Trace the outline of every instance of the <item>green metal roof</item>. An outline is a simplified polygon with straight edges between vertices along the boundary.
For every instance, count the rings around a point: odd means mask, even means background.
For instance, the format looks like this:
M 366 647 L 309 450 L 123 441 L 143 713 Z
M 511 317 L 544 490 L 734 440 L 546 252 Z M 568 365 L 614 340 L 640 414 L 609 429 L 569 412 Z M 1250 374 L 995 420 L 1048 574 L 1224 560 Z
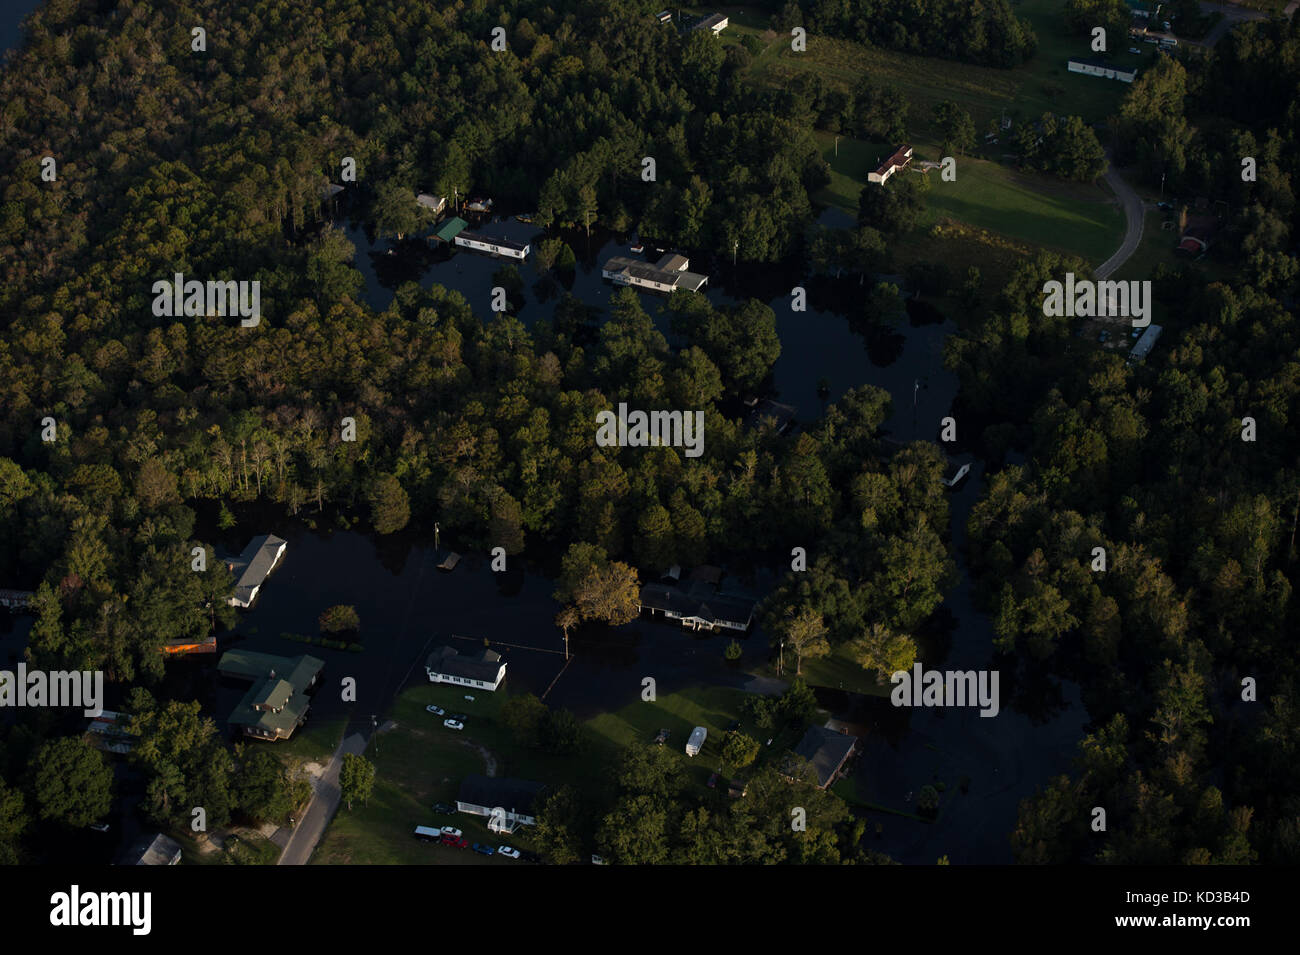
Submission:
M 435 237 L 445 242 L 450 242 L 462 231 L 468 227 L 468 222 L 458 217 L 452 217 L 441 224 L 433 233 Z

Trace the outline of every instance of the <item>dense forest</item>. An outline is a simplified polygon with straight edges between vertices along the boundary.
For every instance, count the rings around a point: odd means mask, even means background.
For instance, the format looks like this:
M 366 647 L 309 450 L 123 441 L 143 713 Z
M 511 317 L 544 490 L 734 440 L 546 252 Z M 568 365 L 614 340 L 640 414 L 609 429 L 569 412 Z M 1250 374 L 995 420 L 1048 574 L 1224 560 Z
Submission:
M 54 0 L 31 18 L 31 39 L 0 78 L 0 256 L 7 277 L 0 295 L 0 584 L 38 590 L 30 653 L 37 665 L 105 669 L 111 680 L 155 686 L 164 669 L 159 645 L 229 622 L 224 571 L 191 573 L 197 507 L 271 501 L 293 514 L 333 506 L 366 516 L 379 534 L 441 521 L 474 547 L 571 550 L 656 571 L 671 563 L 739 560 L 787 566 L 793 546 L 809 548 L 809 572 L 785 579 L 764 605 L 764 622 L 810 657 L 843 646 L 866 668 L 885 673 L 913 659 L 914 635 L 954 581 L 940 451 L 928 442 L 897 449 L 880 440 L 890 401 L 878 388 L 856 388 L 792 439 L 743 425 L 743 398 L 762 391 L 781 349 L 771 308 L 756 300 L 722 308 L 684 292 L 665 303 L 683 347 L 672 349 L 635 293 L 618 292 L 605 315 L 570 297 L 532 327 L 441 288 L 404 284 L 382 313 L 361 302 L 352 249 L 320 201 L 347 156 L 358 163 L 350 198 L 385 233 L 415 227 L 414 192 L 485 192 L 536 207 L 540 226 L 634 230 L 689 249 L 733 249 L 749 263 L 803 254 L 817 270 L 871 272 L 887 263 L 887 238 L 911 229 L 924 205 L 925 180 L 865 193 L 857 231 L 812 230 L 814 192 L 828 180 L 813 127 L 901 139 L 906 116 L 899 92 L 865 81 L 849 92 L 808 82 L 786 91 L 744 87 L 747 48 L 657 28 L 652 4 L 508 2 L 503 4 L 270 0 L 254 9 L 198 0 L 183 23 L 157 3 Z M 1027 263 L 993 302 L 970 293 L 946 357 L 962 384 L 955 413 L 991 475 L 969 522 L 970 559 L 1008 671 L 1078 682 L 1093 722 L 1075 770 L 1024 803 L 1013 843 L 1021 861 L 1293 862 L 1300 858 L 1294 600 L 1300 476 L 1292 425 L 1300 408 L 1300 331 L 1295 327 L 1299 28 L 1274 22 L 1238 28 L 1199 66 L 1165 58 L 1135 82 L 1114 125 L 1119 160 L 1189 203 L 1228 204 L 1213 258 L 1243 280 L 1211 281 L 1203 268 L 1155 274 L 1166 338 L 1147 363 L 1129 367 L 1041 313 L 1042 282 L 1085 266 L 1047 253 Z M 633 751 L 607 799 L 582 809 L 562 792 L 542 820 L 556 859 L 572 849 L 571 816 L 610 854 L 653 861 L 869 861 L 834 796 L 806 794 L 819 838 L 796 845 L 745 806 L 719 822 L 676 800 L 682 781 L 653 757 Z M 769 3 L 777 28 L 800 24 L 895 49 L 1011 67 L 1032 55 L 1036 39 L 1005 2 Z M 193 704 L 133 697 L 149 743 L 136 758 L 157 824 L 175 823 L 174 802 L 197 792 L 223 816 L 276 817 L 290 801 L 274 766 L 229 757 Z M 0 772 L 0 862 L 21 857 L 25 814 L 77 826 L 86 811 L 59 780 L 78 779 L 96 807 L 109 797 L 105 766 L 44 726 L 10 731 Z M 593 443 L 595 413 L 617 402 L 704 410 L 708 439 L 700 459 L 671 448 L 604 450 Z M 151 283 L 176 273 L 262 282 L 263 322 L 250 330 L 227 318 L 154 316 Z M 1104 162 L 1089 131 L 1045 116 L 1043 150 L 1021 158 L 1028 168 L 1091 180 Z M 863 293 L 865 315 L 898 303 L 879 287 Z M 1107 807 L 1111 830 L 1101 839 L 1088 827 L 1092 806 Z M 780 802 L 772 779 L 760 779 L 751 808 Z M 207 50 L 191 49 L 191 24 L 207 28 Z M 1258 159 L 1258 180 L 1242 181 L 1243 156 Z M 804 718 L 798 692 L 778 720 Z M 656 158 L 656 182 L 641 180 L 644 156 Z M 357 441 L 342 440 L 342 418 L 356 419 Z M 1258 702 L 1242 700 L 1245 677 L 1258 682 Z M 506 50 L 491 49 L 494 26 L 506 28 Z M 44 156 L 56 159 L 57 180 L 42 179 Z
M 1024 459 L 995 473 L 969 521 L 970 555 L 1008 665 L 1025 675 L 1053 673 L 1079 682 L 1095 728 L 1081 744 L 1076 769 L 1024 804 L 1013 845 L 1024 862 L 1209 863 L 1300 861 L 1300 810 L 1294 754 L 1300 741 L 1295 646 L 1300 468 L 1294 427 L 1300 416 L 1300 331 L 1296 322 L 1296 213 L 1300 30 L 1275 21 L 1244 26 L 1227 36 L 1202 70 L 1165 57 L 1135 83 L 1120 112 L 1120 141 L 1148 176 L 1167 175 L 1166 194 L 1196 208 L 1198 199 L 1228 202 L 1213 260 L 1233 268 L 1239 279 L 1212 282 L 1203 269 L 1158 267 L 1153 283 L 1166 328 L 1158 352 L 1136 367 L 1075 338 L 1065 321 L 1041 314 L 1042 282 L 1070 267 L 1048 255 L 1028 264 L 966 336 L 949 340 L 949 364 L 963 379 L 958 406 L 979 423 L 980 449 L 993 461 L 1022 448 Z M 1089 828 L 1094 806 L 1108 811 L 1107 835 Z M 1258 159 L 1258 181 L 1242 181 L 1242 157 Z

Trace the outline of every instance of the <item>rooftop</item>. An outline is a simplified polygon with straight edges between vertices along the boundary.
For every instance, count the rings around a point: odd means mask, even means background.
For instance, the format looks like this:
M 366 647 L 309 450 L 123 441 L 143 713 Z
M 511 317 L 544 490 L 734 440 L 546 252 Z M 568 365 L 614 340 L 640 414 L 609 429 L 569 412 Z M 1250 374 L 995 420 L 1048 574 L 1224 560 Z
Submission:
M 463 654 L 449 646 L 439 646 L 432 651 L 426 661 L 426 667 L 433 672 L 486 682 L 495 683 L 499 674 L 502 661 L 500 654 L 487 648 L 476 654 Z
M 796 748 L 795 753 L 811 763 L 817 775 L 818 785 L 825 788 L 858 742 L 856 737 L 823 727 L 810 727 Z
M 457 237 L 469 241 L 475 241 L 523 252 L 529 248 L 529 244 L 525 242 L 519 242 L 505 237 L 461 229 Z

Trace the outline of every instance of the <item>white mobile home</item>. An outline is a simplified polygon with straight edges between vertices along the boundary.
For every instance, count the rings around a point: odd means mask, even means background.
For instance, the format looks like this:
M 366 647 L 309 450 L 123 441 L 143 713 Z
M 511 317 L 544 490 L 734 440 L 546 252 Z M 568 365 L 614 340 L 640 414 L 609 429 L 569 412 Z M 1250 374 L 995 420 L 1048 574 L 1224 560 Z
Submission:
M 686 744 L 685 749 L 686 754 L 691 757 L 698 755 L 707 737 L 707 731 L 705 727 L 697 726 L 693 730 Z
M 456 235 L 454 240 L 456 245 L 490 253 L 522 260 L 526 258 L 530 250 L 530 245 L 502 237 L 465 230 Z

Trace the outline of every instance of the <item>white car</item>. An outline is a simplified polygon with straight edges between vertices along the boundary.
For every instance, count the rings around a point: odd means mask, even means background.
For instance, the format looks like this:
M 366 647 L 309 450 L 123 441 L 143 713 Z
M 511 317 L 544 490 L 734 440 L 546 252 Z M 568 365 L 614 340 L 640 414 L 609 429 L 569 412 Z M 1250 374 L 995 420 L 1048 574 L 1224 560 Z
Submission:
M 1141 50 L 1136 47 L 1132 47 L 1127 51 L 1131 54 L 1141 54 Z
M 444 727 L 454 730 L 464 730 L 464 723 L 454 720 L 448 719 L 443 722 Z
M 426 706 L 426 712 L 440 716 L 445 716 L 445 710 L 435 705 L 429 704 L 431 705 Z
M 463 834 L 460 829 L 449 826 L 443 826 L 440 831 L 445 836 L 449 836 L 454 839 L 460 839 Z
M 510 846 L 502 846 L 497 849 L 497 853 L 512 859 L 520 859 L 520 851 Z
M 475 701 L 475 695 L 464 694 L 464 699 L 468 701 Z

